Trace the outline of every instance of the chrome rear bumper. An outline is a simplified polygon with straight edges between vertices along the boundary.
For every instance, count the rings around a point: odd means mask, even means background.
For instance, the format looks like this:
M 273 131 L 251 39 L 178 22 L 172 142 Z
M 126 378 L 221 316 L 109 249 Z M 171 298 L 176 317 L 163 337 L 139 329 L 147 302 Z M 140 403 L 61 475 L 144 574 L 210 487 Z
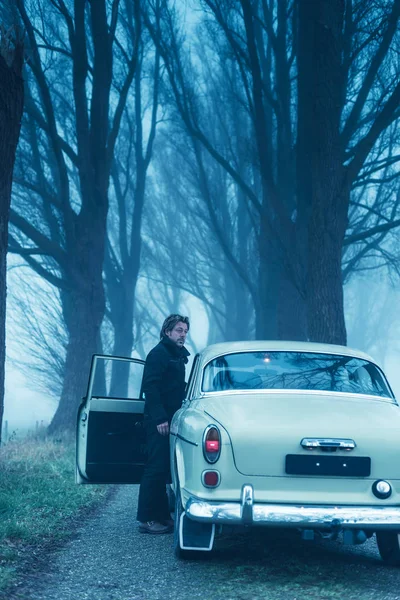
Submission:
M 191 519 L 196 521 L 221 524 L 285 527 L 293 527 L 311 529 L 340 529 L 344 528 L 361 529 L 400 529 L 400 506 L 342 506 L 270 504 L 254 503 L 254 493 L 251 485 L 243 485 L 240 502 L 209 502 L 190 496 L 185 509 L 186 515 Z

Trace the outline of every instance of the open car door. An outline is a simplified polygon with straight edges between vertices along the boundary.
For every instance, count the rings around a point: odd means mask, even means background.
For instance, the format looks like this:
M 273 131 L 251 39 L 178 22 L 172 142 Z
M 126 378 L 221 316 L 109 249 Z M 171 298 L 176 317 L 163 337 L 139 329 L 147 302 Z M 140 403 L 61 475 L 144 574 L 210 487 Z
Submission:
M 78 410 L 77 437 L 76 482 L 81 484 L 108 483 L 140 483 L 145 461 L 145 438 L 143 424 L 144 401 L 141 394 L 144 360 L 98 355 L 93 355 L 87 393 Z

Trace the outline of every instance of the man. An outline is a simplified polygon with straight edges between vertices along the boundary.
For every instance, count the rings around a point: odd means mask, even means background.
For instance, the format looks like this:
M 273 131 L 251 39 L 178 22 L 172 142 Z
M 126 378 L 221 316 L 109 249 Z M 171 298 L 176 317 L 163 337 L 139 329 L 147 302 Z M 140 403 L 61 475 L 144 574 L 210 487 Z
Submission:
M 144 533 L 159 534 L 170 533 L 173 528 L 166 489 L 166 484 L 170 481 L 169 446 L 169 428 L 173 415 L 181 406 L 185 392 L 185 365 L 188 361 L 189 353 L 184 345 L 189 328 L 189 318 L 176 314 L 172 314 L 165 319 L 160 334 L 161 342 L 151 350 L 146 359 L 143 378 L 143 390 L 145 401 L 144 420 L 147 438 L 147 461 L 140 487 L 139 496 L 137 518 L 139 522 L 139 530 Z

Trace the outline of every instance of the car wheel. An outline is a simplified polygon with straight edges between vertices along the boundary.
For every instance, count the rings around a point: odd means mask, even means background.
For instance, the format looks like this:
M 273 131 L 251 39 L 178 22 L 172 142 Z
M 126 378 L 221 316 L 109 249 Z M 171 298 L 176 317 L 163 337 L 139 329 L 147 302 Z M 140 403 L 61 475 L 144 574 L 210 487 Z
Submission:
M 377 543 L 380 555 L 383 561 L 390 565 L 396 566 L 400 566 L 400 532 L 396 531 L 380 531 L 376 533 Z
M 175 556 L 179 559 L 185 559 L 190 558 L 192 553 L 186 550 L 182 550 L 180 546 L 179 536 L 179 532 L 181 517 L 184 511 L 182 503 L 181 498 L 179 483 L 177 483 L 175 493 L 175 507 L 174 530 L 174 552 Z

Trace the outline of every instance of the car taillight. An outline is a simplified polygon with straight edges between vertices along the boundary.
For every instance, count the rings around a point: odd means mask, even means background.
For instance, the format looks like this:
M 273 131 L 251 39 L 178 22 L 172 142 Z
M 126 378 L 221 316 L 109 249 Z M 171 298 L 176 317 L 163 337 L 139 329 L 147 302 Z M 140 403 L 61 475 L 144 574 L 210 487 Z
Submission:
M 221 450 L 221 438 L 219 430 L 216 426 L 208 426 L 204 432 L 203 441 L 203 453 L 206 460 L 210 463 L 215 463 L 219 458 Z
M 202 475 L 202 478 L 204 486 L 209 487 L 216 487 L 219 485 L 220 481 L 220 475 L 218 471 L 213 471 L 209 470 L 211 471 L 204 471 Z
M 218 452 L 219 450 L 219 442 L 217 439 L 216 441 L 210 440 L 206 440 L 206 451 L 209 452 Z

